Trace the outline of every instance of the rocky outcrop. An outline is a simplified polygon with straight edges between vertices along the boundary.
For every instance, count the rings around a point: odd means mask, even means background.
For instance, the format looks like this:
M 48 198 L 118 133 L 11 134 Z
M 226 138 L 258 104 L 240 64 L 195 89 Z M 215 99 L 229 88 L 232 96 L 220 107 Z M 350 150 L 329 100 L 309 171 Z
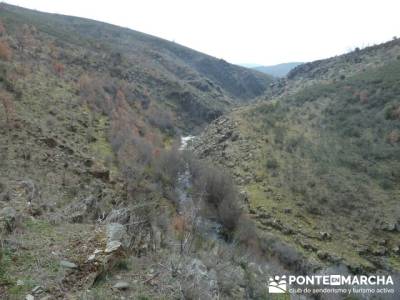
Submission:
M 67 208 L 65 214 L 70 222 L 75 223 L 81 223 L 85 221 L 92 221 L 97 219 L 100 214 L 100 210 L 98 206 L 98 200 L 94 196 L 90 195 L 82 200 L 72 204 Z
M 113 209 L 106 218 L 106 222 L 109 223 L 113 223 L 126 224 L 129 222 L 130 218 L 130 211 L 126 208 L 122 208 L 120 209 Z

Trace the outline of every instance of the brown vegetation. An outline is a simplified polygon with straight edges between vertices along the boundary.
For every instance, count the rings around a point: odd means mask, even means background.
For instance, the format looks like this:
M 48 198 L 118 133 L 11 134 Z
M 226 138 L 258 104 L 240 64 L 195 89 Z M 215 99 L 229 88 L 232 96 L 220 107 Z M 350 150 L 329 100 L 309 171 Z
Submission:
M 65 66 L 62 63 L 55 61 L 53 63 L 53 68 L 56 74 L 60 77 L 62 77 L 64 73 Z
M 6 34 L 6 30 L 4 25 L 2 21 L 0 19 L 0 36 L 2 36 Z
M 12 57 L 12 50 L 9 46 L 7 41 L 5 40 L 1 40 L 0 43 L 0 59 L 5 61 L 9 61 Z

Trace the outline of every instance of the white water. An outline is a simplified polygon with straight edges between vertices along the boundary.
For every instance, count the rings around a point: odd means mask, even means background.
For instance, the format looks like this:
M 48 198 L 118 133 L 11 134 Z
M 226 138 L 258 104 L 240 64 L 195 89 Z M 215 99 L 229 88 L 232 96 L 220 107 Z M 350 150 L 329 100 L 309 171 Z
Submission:
M 185 136 L 181 137 L 181 144 L 179 148 L 180 151 L 184 151 L 183 150 L 187 149 L 188 143 L 196 137 L 194 136 L 192 136 L 188 135 L 190 136 Z

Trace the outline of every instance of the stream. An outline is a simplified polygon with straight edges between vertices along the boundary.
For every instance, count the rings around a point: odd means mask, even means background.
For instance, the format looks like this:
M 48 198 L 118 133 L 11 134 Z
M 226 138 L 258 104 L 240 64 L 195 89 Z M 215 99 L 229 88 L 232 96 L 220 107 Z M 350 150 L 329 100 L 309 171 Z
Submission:
M 216 221 L 201 216 L 200 208 L 198 206 L 195 202 L 191 194 L 192 187 L 190 170 L 188 165 L 186 165 L 183 172 L 178 175 L 178 180 L 176 190 L 178 197 L 178 211 L 181 215 L 190 220 L 194 220 L 194 225 L 198 233 L 207 239 L 224 241 L 222 235 L 222 225 Z M 191 140 L 195 139 L 195 136 L 185 136 L 181 138 L 181 143 L 179 151 L 185 151 L 187 148 Z
M 192 185 L 190 169 L 188 163 L 182 172 L 178 176 L 176 191 L 178 198 L 178 203 L 177 207 L 178 213 L 189 220 L 193 220 L 195 228 L 197 234 L 201 236 L 206 240 L 215 242 L 216 247 L 228 248 L 232 245 L 225 239 L 223 232 L 223 226 L 215 220 L 202 216 L 200 206 L 192 196 Z M 257 274 L 260 285 L 262 286 L 267 284 L 269 275 L 274 274 L 286 274 L 285 269 L 277 260 L 258 257 L 249 254 L 246 259 L 248 266 L 252 266 L 254 274 Z M 179 148 L 181 152 L 187 150 L 195 136 L 183 136 L 181 139 L 181 144 Z M 300 299 L 304 300 L 310 298 L 306 296 L 290 295 L 288 299 Z

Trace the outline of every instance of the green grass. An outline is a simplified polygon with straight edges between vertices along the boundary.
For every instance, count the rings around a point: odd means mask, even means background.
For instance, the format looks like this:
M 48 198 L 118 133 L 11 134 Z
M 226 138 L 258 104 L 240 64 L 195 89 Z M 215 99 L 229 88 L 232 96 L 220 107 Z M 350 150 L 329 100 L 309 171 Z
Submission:
M 319 249 L 338 254 L 352 264 L 361 265 L 366 269 L 370 269 L 374 266 L 365 257 L 361 257 L 355 250 L 355 244 L 372 246 L 381 238 L 386 238 L 392 241 L 389 245 L 394 245 L 400 241 L 384 232 L 376 234 L 374 230 L 381 221 L 397 219 L 396 202 L 400 189 L 399 181 L 400 177 L 400 141 L 393 143 L 388 142 L 388 135 L 394 131 L 400 132 L 400 122 L 390 114 L 400 104 L 400 61 L 393 61 L 389 64 L 370 69 L 340 81 L 316 83 L 287 96 L 271 101 L 247 107 L 232 114 L 240 132 L 256 148 L 251 151 L 252 161 L 244 163 L 239 159 L 239 165 L 235 166 L 235 173 L 244 176 L 250 172 L 256 179 L 245 185 L 250 197 L 251 208 L 261 207 L 290 227 L 307 235 L 318 236 L 320 231 L 327 231 L 333 234 L 332 242 L 321 242 L 316 239 L 309 242 Z M 243 155 L 235 143 L 228 148 L 233 150 L 239 158 Z M 291 236 L 276 232 L 282 239 L 295 243 Z M 399 269 L 399 265 L 391 258 L 389 262 L 392 267 Z M 291 208 L 292 214 L 283 213 L 284 208 Z

